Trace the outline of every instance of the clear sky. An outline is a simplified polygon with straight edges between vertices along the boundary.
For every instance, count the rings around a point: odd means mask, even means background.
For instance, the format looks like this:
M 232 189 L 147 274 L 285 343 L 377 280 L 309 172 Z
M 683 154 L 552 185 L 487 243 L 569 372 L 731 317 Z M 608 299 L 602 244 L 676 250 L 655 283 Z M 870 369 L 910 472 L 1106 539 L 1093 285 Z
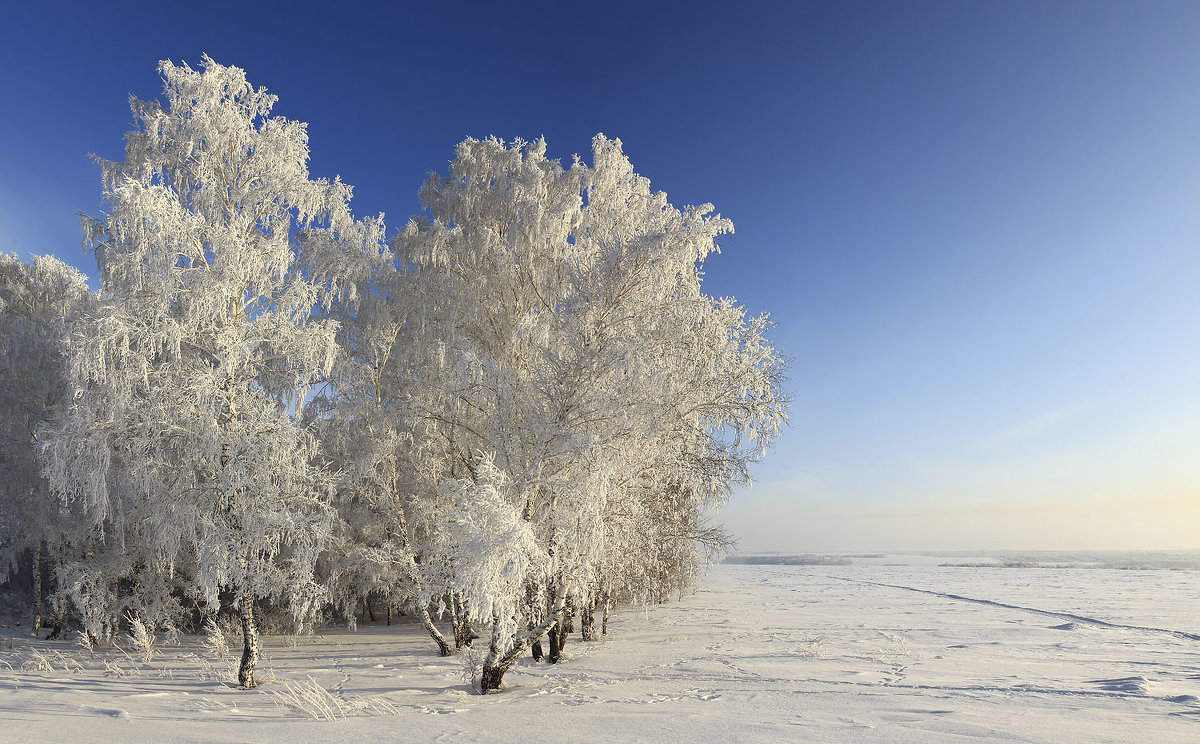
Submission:
M 712 202 L 738 229 L 708 265 L 707 288 L 774 315 L 779 345 L 792 356 L 793 426 L 721 517 L 750 550 L 810 551 L 1003 548 L 1200 548 L 1200 15 L 1197 2 L 901 2 L 657 3 L 373 3 L 347 9 L 331 3 L 19 3 L 5 10 L 0 62 L 0 251 L 54 254 L 94 275 L 94 261 L 79 251 L 77 211 L 97 212 L 100 178 L 87 153 L 117 159 L 130 123 L 126 97 L 158 95 L 157 59 L 199 63 L 201 53 L 246 69 L 251 81 L 281 96 L 275 113 L 309 123 L 312 173 L 353 183 L 357 215 L 386 211 L 394 228 L 420 208 L 415 194 L 427 171 L 444 169 L 463 136 L 546 137 L 552 155 L 586 154 L 596 131 L 621 138 L 635 167 L 679 205 Z

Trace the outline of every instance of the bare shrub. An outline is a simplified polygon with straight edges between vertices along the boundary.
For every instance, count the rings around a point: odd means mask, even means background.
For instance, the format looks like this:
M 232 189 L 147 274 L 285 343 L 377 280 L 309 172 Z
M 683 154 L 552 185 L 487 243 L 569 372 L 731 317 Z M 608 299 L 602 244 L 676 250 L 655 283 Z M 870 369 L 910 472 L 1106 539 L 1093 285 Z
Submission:
M 315 681 L 311 675 L 306 682 L 283 681 L 284 690 L 272 691 L 276 704 L 302 713 L 315 720 L 340 720 L 346 717 L 343 703 Z
M 149 663 L 157 652 L 156 640 L 153 634 L 143 621 L 135 615 L 131 613 L 126 616 L 130 628 L 129 632 L 133 650 L 141 660 L 142 663 Z

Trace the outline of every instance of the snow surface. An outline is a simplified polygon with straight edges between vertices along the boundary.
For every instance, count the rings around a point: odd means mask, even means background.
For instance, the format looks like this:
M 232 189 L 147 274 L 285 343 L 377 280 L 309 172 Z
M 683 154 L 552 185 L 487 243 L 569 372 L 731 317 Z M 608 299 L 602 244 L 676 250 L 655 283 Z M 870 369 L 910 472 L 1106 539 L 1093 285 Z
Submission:
M 697 593 L 648 612 L 628 611 L 615 615 L 607 640 L 587 644 L 572 636 L 566 662 L 551 667 L 524 659 L 510 671 L 500 694 L 478 697 L 464 680 L 464 658 L 437 658 L 429 638 L 414 624 L 328 631 L 306 639 L 266 638 L 259 689 L 235 690 L 191 638 L 144 663 L 116 648 L 87 651 L 69 642 L 35 641 L 10 628 L 0 640 L 0 739 L 7 741 L 120 740 L 135 741 L 553 741 L 596 739 L 608 741 L 1013 742 L 1200 742 L 1200 575 L 1199 571 L 954 567 L 901 558 L 838 566 L 725 565 L 709 571 Z M 313 713 L 338 720 L 312 720 Z

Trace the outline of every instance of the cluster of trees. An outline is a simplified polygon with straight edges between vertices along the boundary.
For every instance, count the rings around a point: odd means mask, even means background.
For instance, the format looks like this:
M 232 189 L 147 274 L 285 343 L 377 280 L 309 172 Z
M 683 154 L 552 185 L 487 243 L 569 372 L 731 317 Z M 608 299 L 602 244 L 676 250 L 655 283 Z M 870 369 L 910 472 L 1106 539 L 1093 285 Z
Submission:
M 101 161 L 104 213 L 83 223 L 101 273 L 96 294 L 73 269 L 51 258 L 0 258 L 0 344 L 4 349 L 0 535 L 11 568 L 32 564 L 38 632 L 43 605 L 74 616 L 99 641 L 130 612 L 148 624 L 191 626 L 222 611 L 237 613 L 244 643 L 238 682 L 253 688 L 260 618 L 285 613 L 298 628 L 337 617 L 371 598 L 416 614 L 443 655 L 469 644 L 476 631 L 487 644 L 480 687 L 492 691 L 517 657 L 546 640 L 554 662 L 576 617 L 586 640 L 614 604 L 655 602 L 690 585 L 706 551 L 727 539 L 704 519 L 739 484 L 787 419 L 783 360 L 770 344 L 768 319 L 701 291 L 702 266 L 730 225 L 708 205 L 677 209 L 634 172 L 617 139 L 594 138 L 591 166 L 547 159 L 545 142 L 463 141 L 446 176 L 432 175 L 419 192 L 426 213 L 387 239 L 383 216 L 354 219 L 347 184 L 309 177 L 306 126 L 270 114 L 276 97 L 247 83 L 243 70 L 206 60 L 199 70 L 162 62 L 163 101 L 131 101 L 134 124 L 121 162 Z

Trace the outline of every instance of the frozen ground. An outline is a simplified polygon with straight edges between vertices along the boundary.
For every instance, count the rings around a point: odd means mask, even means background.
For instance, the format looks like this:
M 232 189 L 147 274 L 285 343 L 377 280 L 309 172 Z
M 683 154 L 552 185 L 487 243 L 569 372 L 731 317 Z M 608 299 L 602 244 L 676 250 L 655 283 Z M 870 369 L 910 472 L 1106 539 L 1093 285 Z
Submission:
M 560 741 L 588 739 L 609 741 L 1014 742 L 1200 742 L 1200 571 L 942 567 L 932 561 L 876 557 L 845 566 L 722 566 L 711 571 L 696 594 L 648 613 L 630 612 L 616 616 L 609 639 L 595 643 L 570 642 L 571 660 L 552 668 L 524 660 L 506 676 L 507 690 L 484 698 L 470 693 L 459 658 L 439 659 L 415 626 L 374 627 L 329 632 L 297 642 L 268 638 L 264 674 L 270 681 L 251 693 L 229 688 L 193 642 L 169 649 L 142 665 L 115 649 L 81 650 L 70 643 L 46 643 L 5 630 L 0 666 L 0 739 L 7 741 L 121 740 L 146 741 Z M 307 704 L 298 700 L 306 691 L 317 692 Z M 311 720 L 313 711 L 339 720 Z M 309 675 L 328 693 L 309 687 Z

